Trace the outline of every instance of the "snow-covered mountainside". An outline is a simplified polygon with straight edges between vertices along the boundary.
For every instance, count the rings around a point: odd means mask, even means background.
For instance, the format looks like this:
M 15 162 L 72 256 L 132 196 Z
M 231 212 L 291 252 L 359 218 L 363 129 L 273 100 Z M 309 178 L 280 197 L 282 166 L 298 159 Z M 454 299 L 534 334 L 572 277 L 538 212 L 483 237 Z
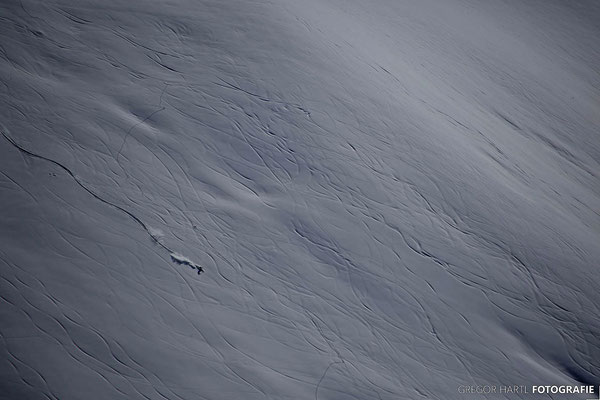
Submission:
M 596 0 L 137 0 L 7 0 L 0 3 L 0 399 L 316 399 L 385 399 L 548 398 L 553 396 L 520 394 L 461 394 L 461 385 L 597 385 L 600 369 L 600 7 Z

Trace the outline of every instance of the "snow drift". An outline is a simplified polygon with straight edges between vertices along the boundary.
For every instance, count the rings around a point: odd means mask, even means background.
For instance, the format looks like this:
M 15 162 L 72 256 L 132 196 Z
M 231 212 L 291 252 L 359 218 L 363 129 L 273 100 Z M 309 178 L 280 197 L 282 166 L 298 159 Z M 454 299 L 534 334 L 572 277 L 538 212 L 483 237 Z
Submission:
M 600 244 L 600 6 L 592 0 L 564 1 L 381 0 L 173 1 L 10 0 L 0 5 L 1 150 L 0 265 L 0 397 L 10 399 L 464 399 L 460 385 L 594 385 L 600 373 L 599 271 Z

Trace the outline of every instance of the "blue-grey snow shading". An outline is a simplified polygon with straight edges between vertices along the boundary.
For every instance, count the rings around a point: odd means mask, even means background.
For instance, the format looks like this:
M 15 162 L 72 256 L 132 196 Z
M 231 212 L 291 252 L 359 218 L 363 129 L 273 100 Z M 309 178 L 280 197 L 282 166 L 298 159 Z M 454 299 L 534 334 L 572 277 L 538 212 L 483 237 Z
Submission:
M 600 291 L 600 3 L 592 0 L 384 0 L 172 1 L 10 0 L 0 3 L 0 121 L 5 135 L 0 146 L 0 399 L 463 399 L 459 385 L 568 385 L 600 383 Z M 204 275 L 171 261 L 173 253 L 204 269 Z M 531 394 L 511 394 L 504 398 L 532 398 Z

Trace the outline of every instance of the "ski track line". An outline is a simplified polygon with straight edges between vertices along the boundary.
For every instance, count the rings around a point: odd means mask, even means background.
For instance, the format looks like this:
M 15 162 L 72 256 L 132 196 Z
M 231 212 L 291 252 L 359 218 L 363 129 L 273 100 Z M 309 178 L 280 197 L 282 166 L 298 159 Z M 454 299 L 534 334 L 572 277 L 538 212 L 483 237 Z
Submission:
M 164 244 L 155 236 L 150 232 L 150 228 L 137 216 L 123 207 L 104 199 L 99 195 L 89 188 L 66 166 L 59 162 L 44 156 L 37 154 L 26 149 L 20 145 L 11 137 L 6 132 L 6 128 L 2 126 L 1 130 L 2 136 L 13 146 L 23 153 L 31 157 L 41 159 L 56 165 L 62 169 L 83 189 L 95 198 L 103 203 L 112 207 L 124 213 L 143 228 L 152 241 L 168 252 L 171 260 L 175 263 L 188 266 L 199 273 L 204 272 L 203 267 L 192 262 L 184 258 L 182 262 L 178 253 L 172 250 Z

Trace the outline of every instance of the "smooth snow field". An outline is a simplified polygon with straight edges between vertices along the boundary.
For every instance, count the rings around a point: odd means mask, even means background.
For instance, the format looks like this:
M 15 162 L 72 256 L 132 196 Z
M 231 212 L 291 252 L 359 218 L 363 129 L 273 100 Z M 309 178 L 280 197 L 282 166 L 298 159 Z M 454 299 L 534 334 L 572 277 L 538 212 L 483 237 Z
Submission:
M 0 9 L 0 399 L 97 400 L 101 399 L 190 400 L 576 399 L 597 398 L 600 377 L 600 2 L 593 0 L 3 0 Z M 594 394 L 533 394 L 532 385 L 596 386 Z M 527 393 L 462 393 L 464 386 L 525 385 Z

